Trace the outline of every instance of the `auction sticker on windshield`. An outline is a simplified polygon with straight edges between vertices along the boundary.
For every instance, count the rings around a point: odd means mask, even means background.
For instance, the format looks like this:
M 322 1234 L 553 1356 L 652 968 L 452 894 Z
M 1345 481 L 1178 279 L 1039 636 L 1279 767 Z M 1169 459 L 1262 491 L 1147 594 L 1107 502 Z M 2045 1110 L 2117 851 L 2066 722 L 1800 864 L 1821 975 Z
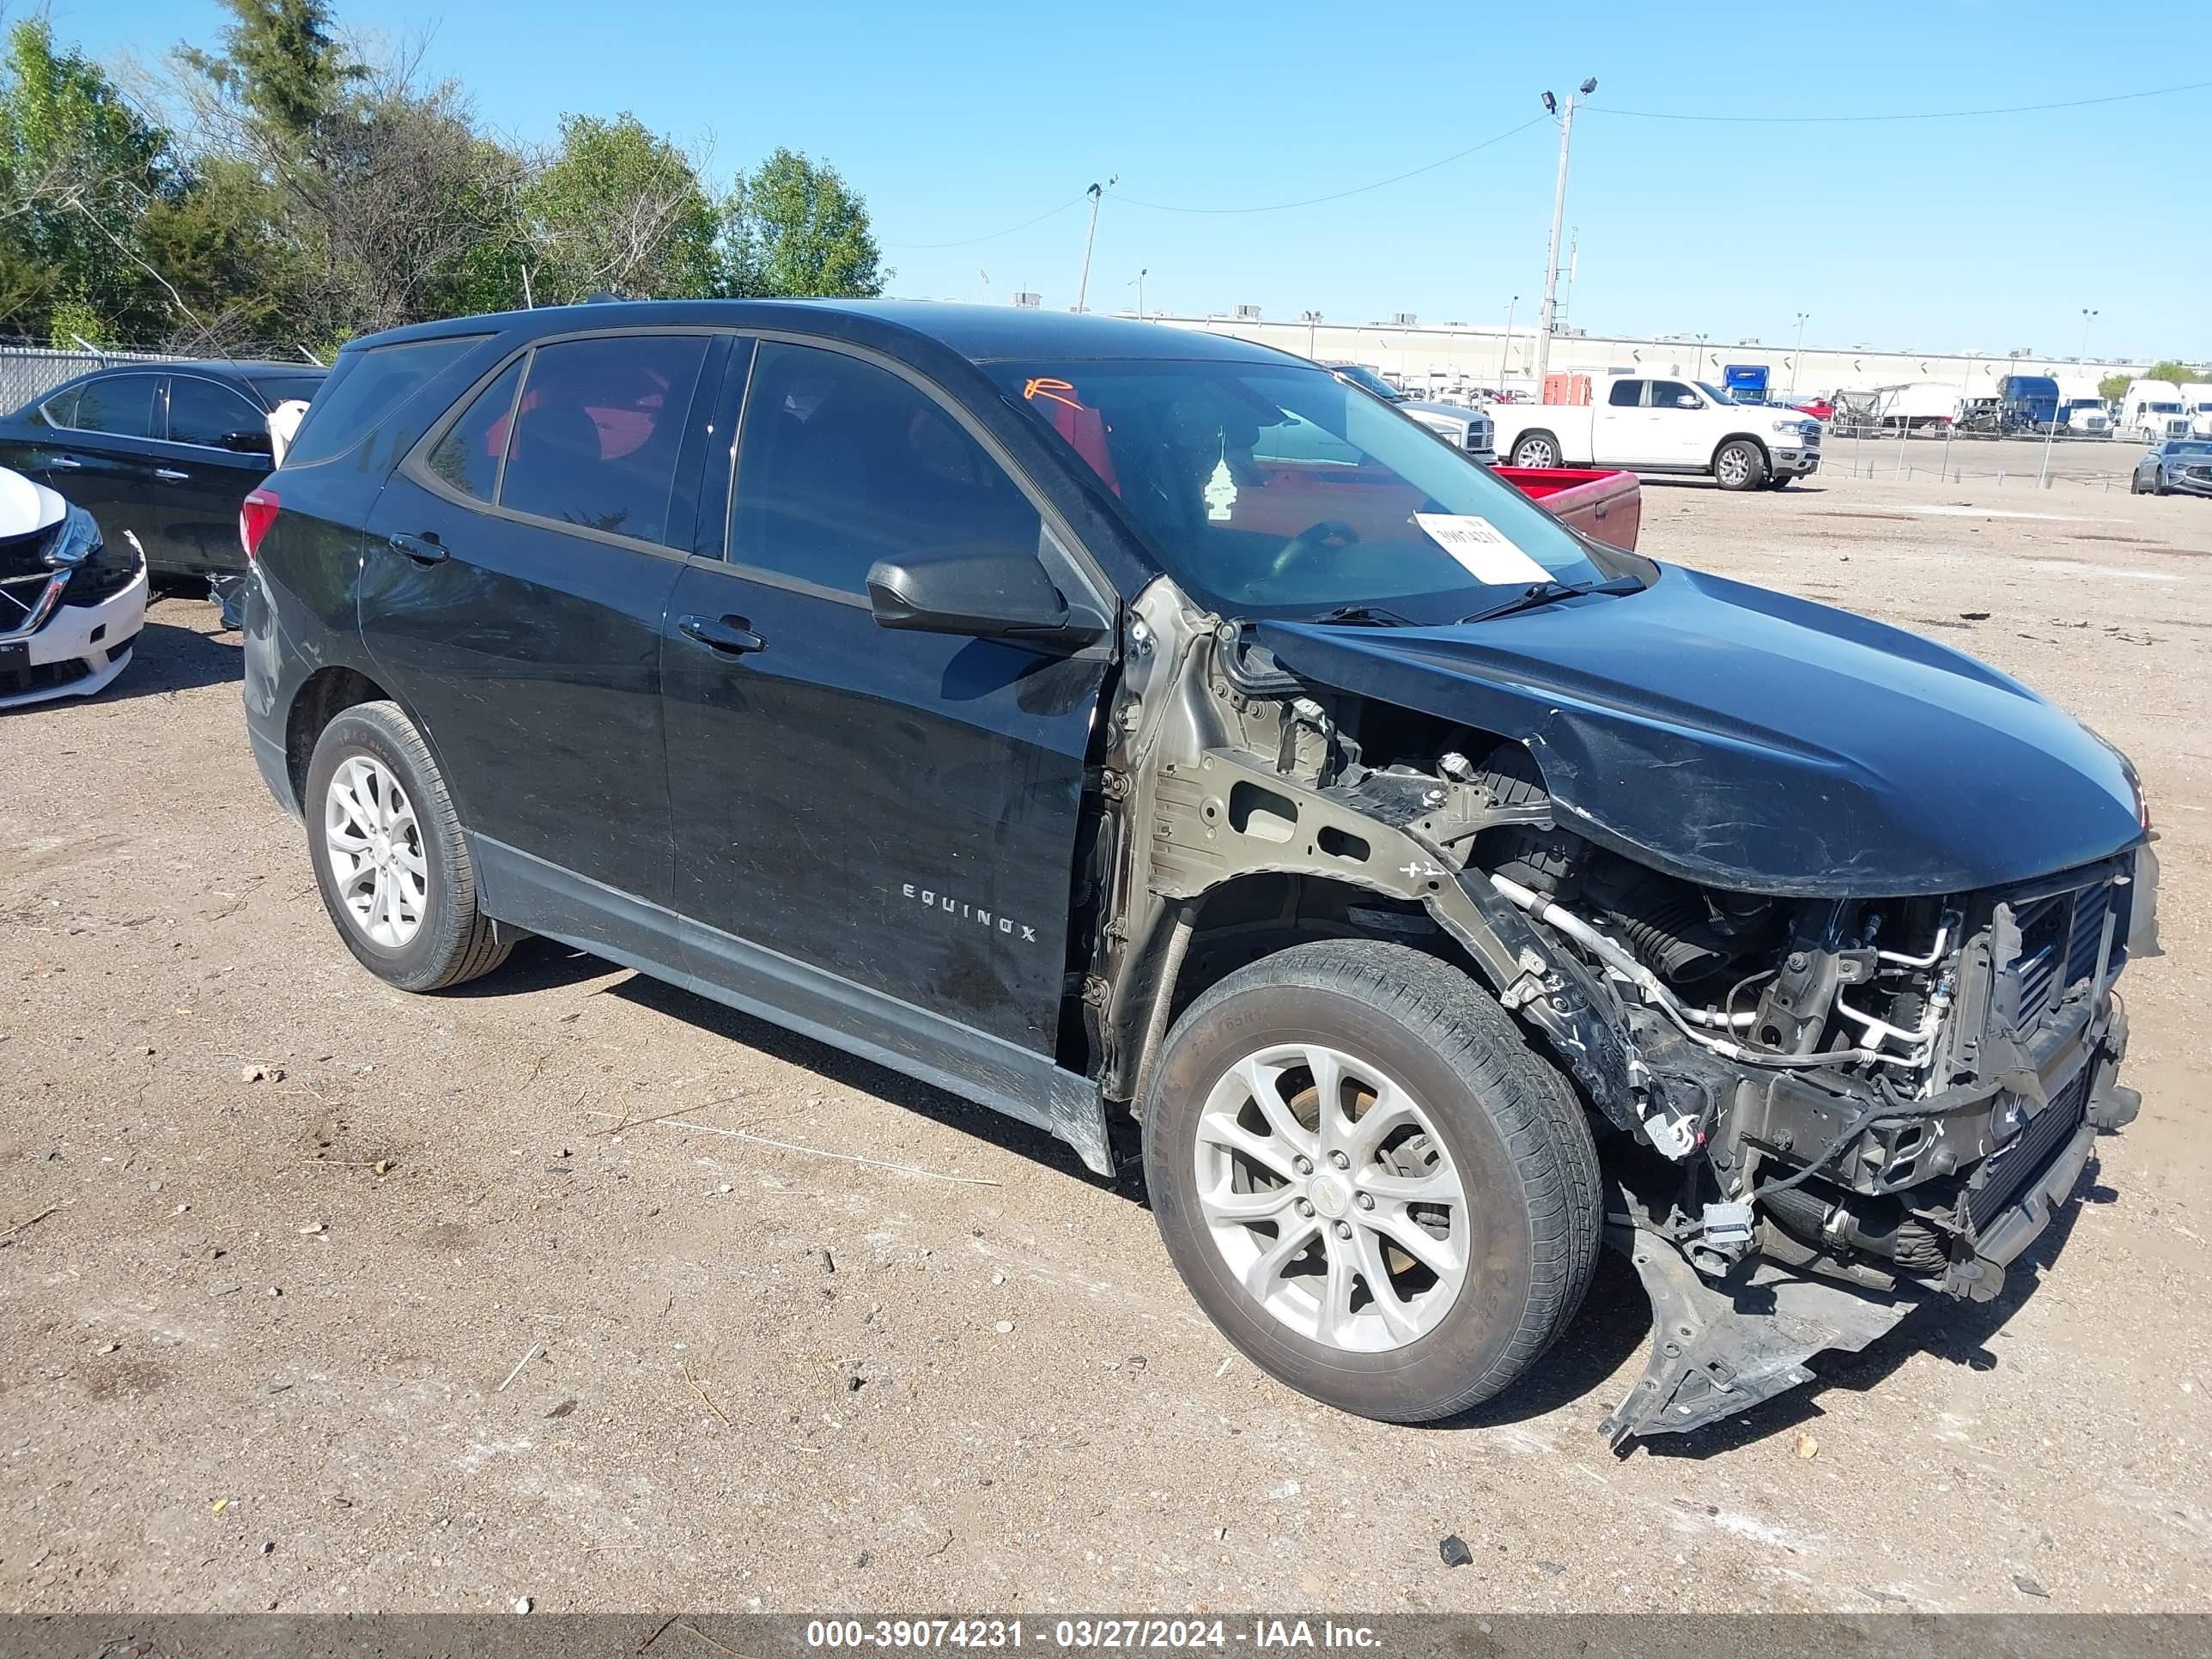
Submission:
M 1552 574 L 1511 541 L 1486 519 L 1480 516 L 1418 513 L 1413 515 L 1415 524 L 1482 584 L 1495 586 L 1519 586 L 1548 580 Z

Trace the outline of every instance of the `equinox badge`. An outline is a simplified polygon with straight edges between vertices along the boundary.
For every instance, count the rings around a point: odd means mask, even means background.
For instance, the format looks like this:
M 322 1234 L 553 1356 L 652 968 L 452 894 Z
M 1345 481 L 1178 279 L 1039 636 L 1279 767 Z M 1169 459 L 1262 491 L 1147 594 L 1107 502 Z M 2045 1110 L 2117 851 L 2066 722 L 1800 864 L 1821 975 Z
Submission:
M 1032 927 L 945 895 L 907 883 L 902 887 L 904 897 L 959 919 L 975 922 L 988 929 L 1031 943 L 1037 942 L 1037 937 Z

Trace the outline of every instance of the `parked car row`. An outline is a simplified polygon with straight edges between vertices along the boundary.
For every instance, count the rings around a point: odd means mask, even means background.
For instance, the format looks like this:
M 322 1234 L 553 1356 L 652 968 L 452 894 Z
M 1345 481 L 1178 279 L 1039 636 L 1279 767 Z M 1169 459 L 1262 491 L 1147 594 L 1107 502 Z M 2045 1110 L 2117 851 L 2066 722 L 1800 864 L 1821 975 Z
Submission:
M 107 537 L 134 538 L 157 583 L 243 574 L 237 529 L 238 503 L 273 464 L 269 414 L 287 399 L 313 398 L 325 372 L 307 364 L 197 362 L 108 368 L 74 379 L 0 422 L 0 465 L 60 492 L 92 514 Z

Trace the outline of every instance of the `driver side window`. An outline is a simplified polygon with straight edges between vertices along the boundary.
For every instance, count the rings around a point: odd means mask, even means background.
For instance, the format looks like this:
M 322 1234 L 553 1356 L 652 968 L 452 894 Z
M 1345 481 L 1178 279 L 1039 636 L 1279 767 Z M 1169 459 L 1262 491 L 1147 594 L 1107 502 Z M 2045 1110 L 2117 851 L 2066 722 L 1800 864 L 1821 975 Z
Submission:
M 728 555 L 731 562 L 848 596 L 865 593 L 866 570 L 878 560 L 922 560 L 964 553 L 1037 552 L 1041 544 L 1041 514 L 1001 466 L 948 410 L 909 381 L 878 366 L 839 352 L 780 342 L 764 342 L 755 360 L 738 449 Z
M 1671 380 L 1652 382 L 1651 408 L 1673 410 L 1680 407 L 1680 398 L 1695 397 L 1688 385 Z

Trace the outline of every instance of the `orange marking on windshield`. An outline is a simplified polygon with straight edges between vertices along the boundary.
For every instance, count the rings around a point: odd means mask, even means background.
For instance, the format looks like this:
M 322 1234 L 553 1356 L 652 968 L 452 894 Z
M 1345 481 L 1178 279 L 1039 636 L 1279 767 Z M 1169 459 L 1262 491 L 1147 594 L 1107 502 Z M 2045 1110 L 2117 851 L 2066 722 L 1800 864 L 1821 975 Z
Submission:
M 1034 400 L 1040 398 L 1075 409 L 1084 407 L 1077 398 L 1070 395 L 1077 390 L 1073 383 L 1065 380 L 1049 377 L 1036 377 L 1026 380 L 1024 394 L 1025 400 Z

